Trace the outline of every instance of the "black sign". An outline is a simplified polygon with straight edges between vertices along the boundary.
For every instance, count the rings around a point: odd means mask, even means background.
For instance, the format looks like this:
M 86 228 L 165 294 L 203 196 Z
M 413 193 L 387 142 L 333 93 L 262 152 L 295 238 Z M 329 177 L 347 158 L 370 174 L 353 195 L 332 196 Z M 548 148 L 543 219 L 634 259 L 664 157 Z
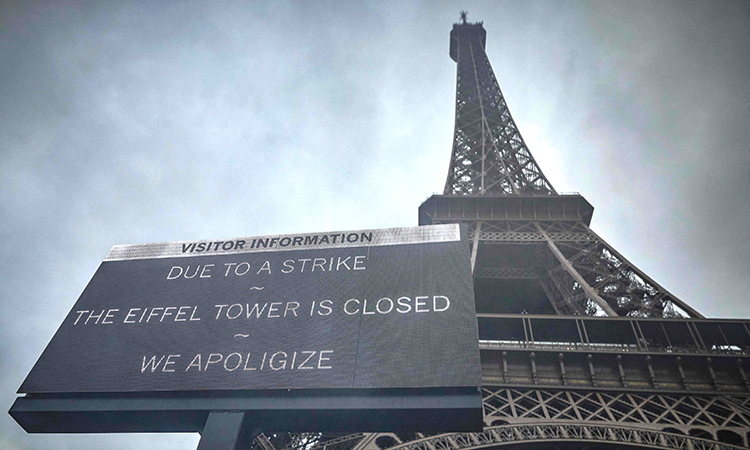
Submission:
M 458 224 L 423 227 L 234 239 L 225 241 L 182 242 L 113 247 L 21 387 L 23 393 L 139 392 L 183 390 L 456 387 L 481 385 L 477 329 L 467 240 L 462 238 Z

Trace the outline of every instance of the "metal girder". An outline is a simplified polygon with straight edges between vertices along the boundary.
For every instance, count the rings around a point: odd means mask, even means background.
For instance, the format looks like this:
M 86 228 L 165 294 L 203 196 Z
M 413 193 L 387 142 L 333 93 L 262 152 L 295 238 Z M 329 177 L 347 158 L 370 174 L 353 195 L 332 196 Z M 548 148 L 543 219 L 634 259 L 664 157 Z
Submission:
M 461 222 L 469 225 L 469 237 L 475 245 L 476 251 L 471 253 L 476 272 L 481 279 L 492 273 L 512 273 L 509 269 L 519 269 L 518 273 L 530 274 L 535 273 L 541 274 L 538 279 L 548 292 L 549 301 L 559 313 L 570 315 L 598 315 L 648 317 L 685 317 L 702 318 L 701 314 L 667 290 L 625 258 L 581 221 L 490 220 L 484 217 L 483 220 L 437 220 L 430 223 Z M 527 252 L 535 260 L 526 266 L 519 265 L 504 267 L 486 264 L 482 261 L 494 255 L 508 254 L 505 245 L 546 244 L 546 252 Z M 460 209 L 461 200 L 473 201 L 472 198 L 454 197 L 452 207 Z M 482 222 L 477 243 L 476 225 Z M 530 277 L 520 275 L 518 279 Z M 515 277 L 502 276 L 511 279 Z
M 522 445 L 533 448 L 557 448 L 560 443 L 578 443 L 582 446 L 601 444 L 615 445 L 619 448 L 641 448 L 646 445 L 651 448 L 705 450 L 722 450 L 737 449 L 746 447 L 720 443 L 710 440 L 696 437 L 625 426 L 562 423 L 549 423 L 539 422 L 534 424 L 504 425 L 487 428 L 485 432 L 480 434 L 452 435 L 444 434 L 385 448 L 396 450 L 457 450 L 496 447 L 518 447 Z
M 601 307 L 599 300 L 603 300 L 609 308 L 601 308 L 610 315 L 614 310 L 614 315 L 652 317 L 703 317 L 702 315 L 655 282 L 581 222 L 575 225 L 583 232 L 577 235 L 567 234 L 563 231 L 571 228 L 569 224 L 539 222 L 540 233 L 547 234 L 555 245 L 550 245 L 550 252 L 555 258 L 548 257 L 546 265 L 549 277 L 554 280 L 560 280 L 559 272 L 568 272 L 581 289 L 569 289 L 575 293 L 585 290 L 585 296 L 574 297 L 565 291 L 561 291 L 567 303 L 577 302 L 576 310 L 586 313 L 590 313 L 585 299 L 594 301 Z M 545 233 L 545 229 L 553 230 L 557 233 Z M 578 273 L 584 282 L 577 278 L 573 273 Z M 566 263 L 576 271 L 572 272 Z M 568 281 L 565 286 L 573 286 Z
M 595 302 L 607 315 L 612 316 L 618 315 L 613 308 L 603 299 L 599 295 L 580 274 L 572 264 L 571 264 L 557 247 L 553 241 L 539 224 L 535 222 L 535 226 L 544 237 L 547 243 L 549 249 L 558 261 L 560 265 L 565 271 L 584 292 L 586 297 L 591 301 Z
M 74 432 L 79 433 L 142 432 L 202 432 L 212 411 L 243 411 L 245 422 L 265 431 L 284 430 L 298 432 L 306 432 L 324 429 L 330 432 L 375 431 L 389 430 L 400 431 L 419 427 L 425 430 L 476 430 L 481 424 L 480 396 L 474 387 L 454 388 L 406 389 L 384 389 L 377 392 L 356 392 L 342 389 L 238 391 L 196 393 L 191 391 L 140 394 L 142 393 L 30 394 L 16 399 L 8 413 L 28 432 L 39 433 Z M 216 416 L 220 427 L 226 417 Z M 381 429 L 368 428 L 379 425 Z
M 555 448 L 556 445 L 577 443 L 581 445 L 606 444 L 610 445 L 674 449 L 724 449 L 747 448 L 750 429 L 750 397 L 710 396 L 691 394 L 650 394 L 604 391 L 499 388 L 485 387 L 483 391 L 486 429 L 481 433 L 458 433 L 427 435 L 417 433 L 405 434 L 369 434 L 358 440 L 349 448 L 359 450 L 469 450 L 495 446 L 512 446 L 525 443 L 534 443 L 535 448 Z

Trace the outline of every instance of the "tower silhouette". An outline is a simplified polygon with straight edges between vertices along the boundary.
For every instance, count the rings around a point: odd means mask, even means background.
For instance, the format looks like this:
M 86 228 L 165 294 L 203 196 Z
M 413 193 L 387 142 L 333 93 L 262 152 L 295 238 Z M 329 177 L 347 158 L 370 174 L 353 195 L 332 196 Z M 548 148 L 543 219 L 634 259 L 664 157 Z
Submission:
M 453 433 L 426 435 L 419 433 L 359 433 L 343 435 L 303 434 L 265 434 L 256 439 L 255 446 L 268 450 L 317 449 L 336 450 L 457 450 L 494 447 L 553 448 L 663 448 L 696 449 L 741 448 L 750 446 L 750 320 L 707 319 L 640 270 L 589 228 L 594 208 L 579 194 L 559 194 L 546 178 L 525 143 L 511 115 L 485 52 L 486 32 L 482 23 L 468 23 L 464 12 L 450 34 L 450 56 L 457 64 L 455 127 L 450 164 L 443 194 L 430 197 L 419 207 L 419 225 L 464 222 L 469 229 L 482 365 L 485 431 L 481 433 Z

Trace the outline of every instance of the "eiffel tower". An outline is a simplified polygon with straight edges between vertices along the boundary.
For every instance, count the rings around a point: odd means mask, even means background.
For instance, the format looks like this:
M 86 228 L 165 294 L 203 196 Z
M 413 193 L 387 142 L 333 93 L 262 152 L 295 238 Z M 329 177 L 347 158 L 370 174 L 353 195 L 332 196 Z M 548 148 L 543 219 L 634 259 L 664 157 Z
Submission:
M 579 194 L 558 194 L 533 158 L 512 117 L 485 52 L 486 32 L 482 23 L 469 23 L 464 12 L 450 34 L 450 56 L 457 64 L 455 127 L 449 170 L 443 194 L 430 197 L 419 207 L 419 225 L 464 222 L 469 228 L 483 377 L 484 432 L 428 435 L 420 433 L 288 434 L 261 434 L 253 445 L 264 450 L 469 450 L 494 447 L 513 448 L 632 448 L 715 449 L 746 448 L 750 443 L 750 320 L 707 319 L 644 273 L 589 228 L 594 208 Z

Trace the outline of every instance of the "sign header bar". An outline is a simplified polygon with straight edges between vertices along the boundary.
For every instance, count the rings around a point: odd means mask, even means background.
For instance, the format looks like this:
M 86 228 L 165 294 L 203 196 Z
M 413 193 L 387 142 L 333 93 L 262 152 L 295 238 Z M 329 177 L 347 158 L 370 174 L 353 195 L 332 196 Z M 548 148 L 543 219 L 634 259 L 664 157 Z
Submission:
M 322 249 L 396 245 L 453 242 L 460 240 L 459 228 L 455 223 L 428 227 L 410 227 L 296 234 L 238 238 L 222 240 L 203 240 L 124 245 L 116 245 L 109 252 L 104 261 L 119 261 L 144 259 L 204 256 L 214 254 L 233 254 L 278 251 Z

